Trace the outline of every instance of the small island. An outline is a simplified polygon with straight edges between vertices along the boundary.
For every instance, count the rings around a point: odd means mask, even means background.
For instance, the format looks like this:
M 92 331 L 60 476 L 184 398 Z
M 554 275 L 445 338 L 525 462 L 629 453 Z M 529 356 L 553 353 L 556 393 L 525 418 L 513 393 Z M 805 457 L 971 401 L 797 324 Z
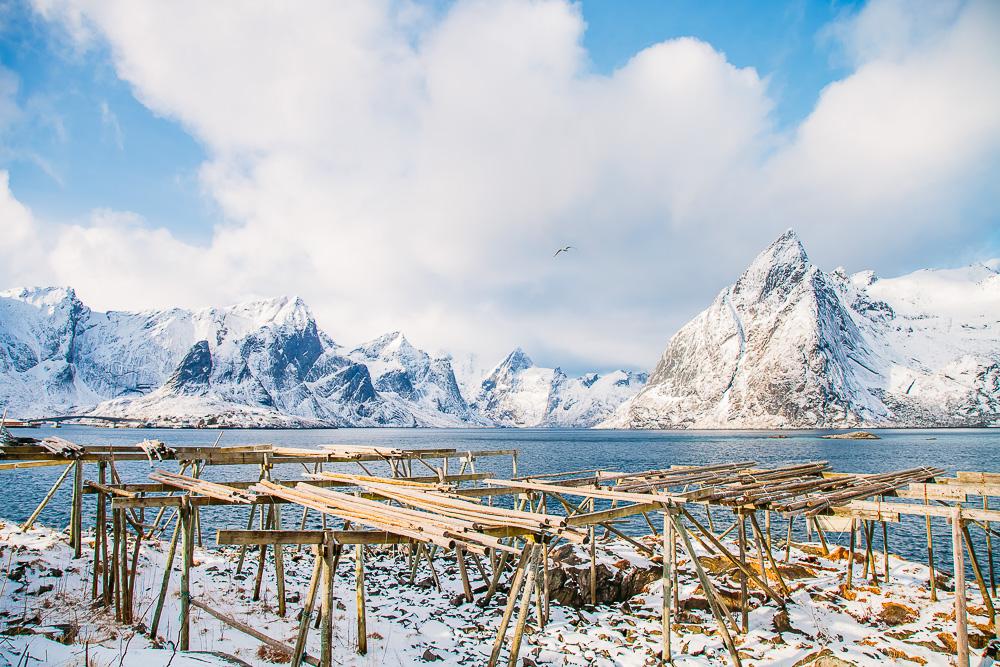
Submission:
M 824 439 L 840 439 L 863 440 L 876 440 L 881 439 L 879 436 L 873 433 L 865 431 L 857 431 L 853 432 L 838 434 L 831 434 L 819 436 Z

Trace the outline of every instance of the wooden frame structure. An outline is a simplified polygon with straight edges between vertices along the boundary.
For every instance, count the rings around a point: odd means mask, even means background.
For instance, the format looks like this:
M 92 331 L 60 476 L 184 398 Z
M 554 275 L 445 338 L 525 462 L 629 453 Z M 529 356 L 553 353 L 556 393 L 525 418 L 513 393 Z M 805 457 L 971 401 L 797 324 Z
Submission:
M 678 552 L 685 553 L 701 586 L 720 637 L 734 665 L 742 664 L 734 637 L 747 631 L 748 587 L 755 587 L 780 607 L 790 592 L 777 561 L 771 519 L 786 522 L 785 557 L 788 561 L 796 520 L 828 547 L 823 525 L 838 516 L 851 522 L 850 552 L 844 574 L 847 589 L 853 585 L 858 528 L 865 541 L 863 575 L 879 582 L 873 545 L 875 524 L 882 525 L 884 578 L 888 578 L 888 525 L 910 515 L 926 521 L 932 600 L 937 596 L 931 520 L 944 518 L 951 525 L 955 588 L 957 665 L 969 665 L 964 549 L 992 619 L 996 592 L 991 523 L 1000 522 L 1000 511 L 990 509 L 990 497 L 1000 496 L 1000 474 L 963 472 L 949 478 L 943 469 L 922 467 L 876 474 L 836 474 L 822 460 L 762 469 L 752 461 L 629 472 L 590 470 L 517 477 L 517 451 L 410 450 L 342 445 L 308 449 L 261 445 L 238 447 L 169 447 L 155 440 L 132 446 L 82 446 L 54 438 L 0 448 L 0 470 L 49 465 L 67 466 L 25 525 L 26 531 L 73 471 L 70 543 L 81 556 L 84 495 L 97 497 L 92 596 L 113 607 L 122 623 L 133 622 L 133 591 L 141 541 L 174 525 L 165 572 L 149 631 L 155 637 L 179 542 L 181 549 L 181 601 L 179 649 L 189 649 L 189 618 L 192 605 L 292 657 L 292 664 L 331 665 L 331 608 L 335 573 L 344 548 L 354 546 L 359 652 L 367 651 L 364 576 L 365 545 L 397 545 L 408 553 L 411 582 L 422 560 L 438 580 L 433 564 L 436 553 L 454 552 L 466 600 L 474 599 L 468 570 L 473 566 L 487 583 L 486 602 L 501 588 L 510 588 L 489 660 L 491 667 L 500 661 L 513 622 L 506 664 L 515 665 L 533 603 L 535 623 L 542 628 L 549 617 L 548 566 L 555 543 L 569 542 L 590 547 L 590 603 L 596 603 L 598 531 L 652 555 L 652 547 L 616 527 L 615 520 L 638 516 L 657 535 L 651 513 L 662 513 L 662 663 L 671 663 L 671 622 L 678 612 Z M 219 530 L 217 543 L 240 546 L 239 573 L 251 545 L 259 547 L 254 599 L 259 598 L 267 549 L 273 549 L 279 616 L 286 613 L 282 552 L 289 545 L 312 547 L 315 562 L 295 645 L 288 647 L 189 596 L 194 545 L 201 542 L 200 510 L 218 505 L 247 505 L 250 514 L 245 528 Z M 738 574 L 740 592 L 736 609 L 726 602 L 700 561 L 695 545 L 728 561 Z M 144 483 L 123 483 L 115 465 L 120 461 L 178 462 L 178 472 L 155 470 Z M 257 479 L 219 483 L 201 478 L 208 466 L 249 465 L 257 470 Z M 477 457 L 511 455 L 512 479 L 476 472 Z M 304 653 L 318 594 L 321 656 Z M 274 465 L 299 462 L 306 470 L 301 479 L 272 480 Z M 299 507 L 303 513 L 298 531 L 282 527 L 281 506 Z M 970 533 L 970 527 L 984 530 L 989 584 Z M 712 509 L 730 511 L 735 521 L 717 533 Z M 324 470 L 326 463 L 354 463 L 362 470 L 358 475 Z M 388 465 L 389 476 L 376 475 L 364 464 L 379 461 Z M 309 511 L 322 516 L 322 529 L 305 529 Z M 97 464 L 98 480 L 84 480 L 84 465 Z M 722 540 L 735 530 L 739 551 L 733 552 Z M 449 473 L 449 460 L 462 462 L 457 472 Z M 413 475 L 414 461 L 430 474 Z M 981 498 L 982 508 L 970 506 L 970 496 Z M 145 520 L 146 509 L 158 511 L 151 523 Z M 748 560 L 756 552 L 757 568 Z M 342 523 L 336 530 L 327 521 Z

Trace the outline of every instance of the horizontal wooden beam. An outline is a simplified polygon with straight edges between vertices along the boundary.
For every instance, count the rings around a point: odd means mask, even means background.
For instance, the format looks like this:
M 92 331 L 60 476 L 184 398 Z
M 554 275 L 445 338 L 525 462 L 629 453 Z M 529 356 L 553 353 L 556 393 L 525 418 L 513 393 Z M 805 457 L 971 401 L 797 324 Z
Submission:
M 221 545 L 258 545 L 301 544 L 305 545 L 322 544 L 326 541 L 335 544 L 393 544 L 408 543 L 412 541 L 408 538 L 382 531 L 363 530 L 235 530 L 219 529 L 217 533 L 216 542 Z
M 159 483 L 128 483 L 108 486 L 132 492 L 151 493 L 163 493 L 177 491 L 175 487 Z M 293 485 L 301 482 L 326 487 L 344 487 L 352 485 L 343 481 L 337 480 L 296 479 L 292 480 L 275 480 L 286 485 Z M 457 475 L 449 475 L 445 477 L 445 482 L 478 481 L 494 477 L 494 473 L 485 472 Z M 441 481 L 439 476 L 426 476 L 400 477 L 391 479 L 428 483 Z M 236 489 L 246 489 L 258 483 L 256 480 L 251 481 L 241 480 L 242 481 L 221 482 Z M 96 493 L 95 490 L 85 488 L 83 493 Z M 64 466 L 67 461 L 63 461 Z
M 567 524 L 571 526 L 583 526 L 594 525 L 604 523 L 614 519 L 631 516 L 646 512 L 663 510 L 663 506 L 659 503 L 644 503 L 618 507 L 606 510 L 588 513 L 574 515 L 567 518 Z

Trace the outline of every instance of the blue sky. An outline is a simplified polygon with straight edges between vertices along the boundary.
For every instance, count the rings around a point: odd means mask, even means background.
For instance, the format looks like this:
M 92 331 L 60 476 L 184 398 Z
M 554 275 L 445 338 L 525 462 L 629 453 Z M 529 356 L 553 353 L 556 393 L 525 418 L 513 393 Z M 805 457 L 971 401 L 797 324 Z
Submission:
M 92 209 L 109 208 L 138 212 L 152 224 L 165 226 L 192 242 L 206 242 L 220 213 L 198 183 L 197 170 L 207 156 L 202 146 L 176 121 L 155 114 L 135 98 L 129 85 L 117 77 L 105 46 L 85 53 L 69 47 L 61 38 L 61 29 L 44 21 L 24 2 L 12 2 L 4 8 L 0 46 L 0 64 L 18 76 L 18 104 L 32 111 L 8 138 L 2 167 L 10 171 L 12 186 L 20 200 L 42 217 L 55 220 L 82 220 Z M 595 71 L 607 74 L 624 65 L 638 51 L 659 42 L 680 36 L 695 36 L 716 46 L 737 67 L 754 67 L 768 77 L 777 103 L 773 119 L 788 128 L 809 114 L 822 87 L 846 73 L 833 41 L 822 36 L 825 25 L 856 10 L 858 2 L 737 2 L 685 0 L 641 0 L 633 2 L 586 0 L 580 4 L 587 27 L 583 42 Z
M 0 269 L 3 284 L 71 284 L 94 308 L 192 307 L 287 293 L 302 295 L 333 337 L 350 345 L 399 328 L 419 346 L 498 358 L 518 344 L 543 363 L 576 369 L 651 366 L 671 333 L 710 302 L 770 240 L 792 226 L 818 266 L 896 275 L 922 267 L 953 266 L 1000 257 L 1000 6 L 990 0 L 836 2 L 479 0 L 427 4 L 400 0 L 260 6 L 237 2 L 159 4 L 133 0 L 27 0 L 0 4 L 0 176 L 0 218 L 22 251 Z M 552 262 L 552 250 L 568 243 L 576 252 Z

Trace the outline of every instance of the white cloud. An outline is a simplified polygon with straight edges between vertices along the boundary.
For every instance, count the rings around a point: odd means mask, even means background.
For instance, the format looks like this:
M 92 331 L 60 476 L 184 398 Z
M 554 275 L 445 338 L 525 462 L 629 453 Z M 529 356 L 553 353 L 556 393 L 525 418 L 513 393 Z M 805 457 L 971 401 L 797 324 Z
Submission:
M 946 247 L 959 249 L 981 235 L 987 220 L 958 216 L 968 201 L 984 197 L 983 165 L 996 160 L 1000 151 L 1000 8 L 988 2 L 935 6 L 920 17 L 899 2 L 877 2 L 831 29 L 856 69 L 824 91 L 813 114 L 790 136 L 773 129 L 767 82 L 752 69 L 737 69 L 708 44 L 694 39 L 671 40 L 639 52 L 621 69 L 607 76 L 592 73 L 581 40 L 585 26 L 577 6 L 561 1 L 461 1 L 437 17 L 409 3 L 367 2 L 269 4 L 61 0 L 35 0 L 41 14 L 66 26 L 78 45 L 106 39 L 118 73 L 153 112 L 181 122 L 208 150 L 200 179 L 225 216 L 208 247 L 187 246 L 164 231 L 122 224 L 73 226 L 62 231 L 49 261 L 84 294 L 107 306 L 193 305 L 260 294 L 298 293 L 312 303 L 326 329 L 349 343 L 400 326 L 419 344 L 498 355 L 515 344 L 573 358 L 588 358 L 599 364 L 652 365 L 668 335 L 737 273 L 761 245 L 789 225 L 797 228 L 821 263 L 865 262 L 885 271 Z M 568 242 L 579 251 L 553 262 L 552 250 Z

